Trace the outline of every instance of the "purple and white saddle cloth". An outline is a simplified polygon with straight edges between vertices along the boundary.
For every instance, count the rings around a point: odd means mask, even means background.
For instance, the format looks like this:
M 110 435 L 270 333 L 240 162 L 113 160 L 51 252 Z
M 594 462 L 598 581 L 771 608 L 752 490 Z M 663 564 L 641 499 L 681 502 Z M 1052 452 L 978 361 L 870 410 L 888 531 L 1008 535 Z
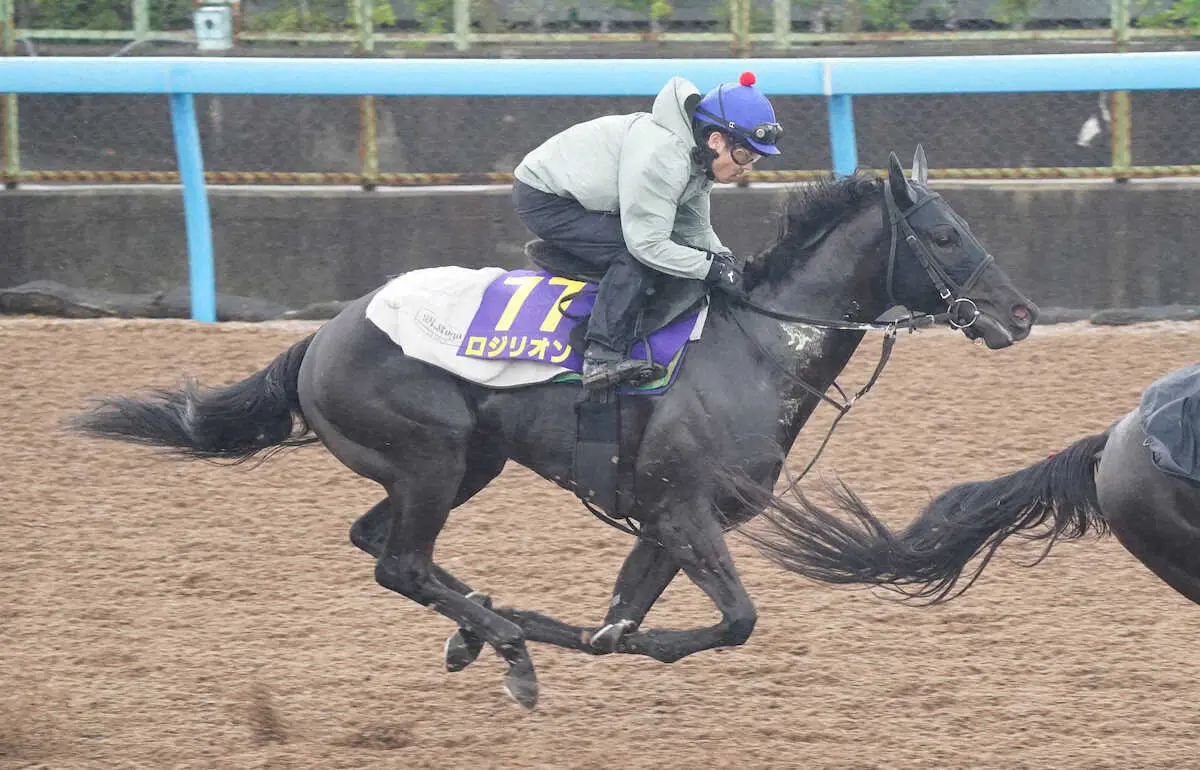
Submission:
M 411 271 L 390 281 L 375 294 L 366 310 L 367 318 L 405 350 L 405 354 L 470 381 L 493 388 L 511 388 L 547 382 L 578 380 L 583 354 L 572 345 L 572 330 L 587 319 L 595 299 L 596 285 L 533 270 L 473 269 L 451 266 Z M 707 316 L 707 305 L 648 336 L 651 357 L 668 371 L 662 379 L 625 392 L 651 394 L 663 392 L 677 375 L 689 340 L 699 339 Z M 645 358 L 645 345 L 639 341 L 631 355 Z

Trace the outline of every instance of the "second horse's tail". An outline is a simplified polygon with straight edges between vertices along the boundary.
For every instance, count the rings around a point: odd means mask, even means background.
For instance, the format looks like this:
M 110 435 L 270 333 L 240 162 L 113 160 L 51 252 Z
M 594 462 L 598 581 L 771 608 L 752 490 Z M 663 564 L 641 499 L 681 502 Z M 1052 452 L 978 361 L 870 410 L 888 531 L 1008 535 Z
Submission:
M 1013 534 L 1046 541 L 1044 555 L 1058 539 L 1075 539 L 1090 531 L 1101 533 L 1108 528 L 1100 513 L 1093 471 L 1108 433 L 1084 437 L 1061 452 L 1017 472 L 988 481 L 967 483 L 951 488 L 932 501 L 912 524 L 898 534 L 891 531 L 845 486 L 835 493 L 838 512 L 826 511 L 801 495 L 797 504 L 776 500 L 764 515 L 768 522 L 767 532 L 745 533 L 768 558 L 786 569 L 818 581 L 839 584 L 868 584 L 894 589 L 907 596 L 939 602 L 957 595 L 972 585 L 1002 543 Z M 961 590 L 954 590 L 970 560 L 981 553 L 982 558 Z M 1021 532 L 1044 524 L 1048 527 L 1035 533 Z
M 316 442 L 298 404 L 297 385 L 299 368 L 312 339 L 310 335 L 282 353 L 266 368 L 237 383 L 224 388 L 202 389 L 190 382 L 181 390 L 159 390 L 146 399 L 112 397 L 103 399 L 92 409 L 74 417 L 68 425 L 72 429 L 93 436 L 168 448 L 186 457 L 242 462 L 265 450 L 274 450 Z

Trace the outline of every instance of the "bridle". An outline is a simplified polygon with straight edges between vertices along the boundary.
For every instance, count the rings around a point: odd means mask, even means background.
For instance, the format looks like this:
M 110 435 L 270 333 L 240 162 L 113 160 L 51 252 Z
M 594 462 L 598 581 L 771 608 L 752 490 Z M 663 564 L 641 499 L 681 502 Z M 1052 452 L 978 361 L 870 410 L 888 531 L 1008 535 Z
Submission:
M 909 189 L 924 194 L 921 198 L 901 211 L 887 183 L 882 186 L 890 233 L 886 289 L 890 306 L 900 305 L 894 295 L 894 275 L 899 244 L 902 239 L 926 272 L 939 296 L 946 304 L 946 311 L 936 314 L 909 313 L 907 317 L 888 322 L 821 319 L 765 307 L 744 296 L 731 300 L 754 314 L 780 321 L 839 331 L 884 331 L 880 358 L 868 382 L 850 398 L 835 380 L 832 385 L 841 398 L 840 402 L 793 373 L 745 329 L 737 313 L 731 314 L 736 325 L 757 348 L 762 356 L 787 378 L 811 395 L 829 404 L 838 411 L 817 451 L 799 476 L 793 479 L 784 462 L 782 469 L 790 482 L 782 494 L 786 494 L 795 488 L 819 460 L 840 421 L 858 400 L 867 394 L 879 378 L 888 362 L 899 330 L 907 330 L 911 333 L 943 322 L 956 329 L 964 329 L 973 325 L 980 315 L 977 305 L 965 295 L 978 281 L 985 270 L 995 260 L 988 253 L 964 283 L 959 284 L 952 278 L 914 230 L 908 218 L 923 206 L 942 197 L 918 185 L 910 185 Z M 638 537 L 643 537 L 642 528 L 626 517 L 621 521 L 591 505 L 585 500 L 584 505 L 600 520 L 620 530 Z M 834 221 L 809 238 L 799 248 L 803 250 L 814 247 L 826 238 L 840 223 Z M 983 251 L 962 219 L 955 214 L 956 221 L 962 225 L 962 231 Z
M 886 289 L 890 307 L 901 304 L 894 296 L 894 276 L 899 243 L 903 240 L 929 277 L 940 298 L 948 305 L 946 311 L 938 314 L 910 314 L 905 318 L 888 322 L 821 319 L 799 314 L 784 312 L 763 306 L 744 296 L 734 301 L 756 314 L 784 322 L 797 323 L 833 330 L 894 332 L 900 330 L 912 331 L 944 322 L 955 329 L 970 328 L 981 315 L 974 301 L 966 296 L 994 260 L 971 234 L 965 220 L 952 212 L 954 217 L 975 246 L 986 254 L 964 283 L 957 283 L 932 254 L 926 244 L 916 233 L 908 219 L 913 213 L 932 201 L 942 199 L 939 194 L 910 184 L 911 189 L 925 194 L 902 212 L 886 183 L 882 189 L 890 234 Z M 826 238 L 837 226 L 836 221 L 820 230 L 798 248 L 802 250 L 814 247 Z M 969 318 L 959 314 L 963 311 L 969 312 Z
M 980 316 L 978 306 L 965 295 L 978 281 L 983 273 L 994 261 L 993 256 L 984 250 L 971 233 L 965 221 L 951 210 L 954 218 L 973 245 L 986 254 L 965 282 L 959 284 L 952 278 L 941 263 L 933 256 L 925 242 L 918 237 L 909 220 L 909 216 L 928 203 L 942 198 L 939 194 L 922 189 L 924 196 L 902 212 L 885 184 L 883 192 L 891 233 L 887 281 L 888 300 L 892 307 L 899 304 L 894 295 L 894 273 L 899 240 L 901 236 L 914 256 L 925 270 L 942 300 L 947 303 L 946 322 L 956 330 L 971 327 Z M 959 313 L 965 310 L 970 317 L 963 321 Z M 910 185 L 909 190 L 919 189 Z
M 903 211 L 899 207 L 886 182 L 882 187 L 890 234 L 886 288 L 890 307 L 900 304 L 894 296 L 894 276 L 899 242 L 903 240 L 926 272 L 939 296 L 947 304 L 946 311 L 936 314 L 910 314 L 905 318 L 887 322 L 819 319 L 775 310 L 758 304 L 744 296 L 734 301 L 755 314 L 781 321 L 834 330 L 859 331 L 884 331 L 884 337 L 879 361 L 866 384 L 850 398 L 835 380 L 832 385 L 841 398 L 840 402 L 793 373 L 746 331 L 736 313 L 732 315 L 737 327 L 781 373 L 808 393 L 831 405 L 838 411 L 816 453 L 797 478 L 791 479 L 784 463 L 783 469 L 790 482 L 783 495 L 795 488 L 820 458 L 839 422 L 859 399 L 868 393 L 880 376 L 889 360 L 899 330 L 906 328 L 909 332 L 943 322 L 956 329 L 967 329 L 979 319 L 980 313 L 974 301 L 966 296 L 995 259 L 976 241 L 962 218 L 954 214 L 963 231 L 986 256 L 961 285 L 953 279 L 917 234 L 908 218 L 923 206 L 942 197 L 920 186 L 910 185 L 909 189 L 924 195 Z M 814 247 L 832 232 L 838 223 L 832 223 L 804 243 L 802 249 Z

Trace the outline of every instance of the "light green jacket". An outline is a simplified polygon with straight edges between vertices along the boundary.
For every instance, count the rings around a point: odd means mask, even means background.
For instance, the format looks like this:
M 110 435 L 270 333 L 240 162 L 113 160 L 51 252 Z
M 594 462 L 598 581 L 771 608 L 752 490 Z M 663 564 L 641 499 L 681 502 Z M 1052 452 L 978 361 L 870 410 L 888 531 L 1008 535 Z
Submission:
M 699 90 L 684 78 L 674 77 L 658 94 L 649 113 L 607 116 L 578 124 L 558 133 L 528 154 L 514 171 L 517 179 L 543 192 L 574 199 L 589 211 L 619 213 L 625 241 L 632 255 L 650 267 L 674 276 L 703 279 L 711 263 L 710 253 L 728 252 L 712 229 L 710 215 L 711 182 L 691 157 L 695 143 L 685 102 L 691 96 L 699 97 Z

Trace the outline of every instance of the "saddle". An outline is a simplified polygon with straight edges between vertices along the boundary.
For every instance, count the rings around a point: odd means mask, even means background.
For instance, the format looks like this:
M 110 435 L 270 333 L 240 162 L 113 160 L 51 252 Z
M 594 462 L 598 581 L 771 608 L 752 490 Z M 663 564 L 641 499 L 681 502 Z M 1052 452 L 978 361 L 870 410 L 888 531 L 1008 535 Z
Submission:
M 628 516 L 633 495 L 631 467 L 632 459 L 622 456 L 620 449 L 621 402 L 614 393 L 603 391 L 584 394 L 577 404 L 577 435 L 571 475 L 575 491 L 587 509 L 602 521 L 628 533 L 637 534 L 640 530 Z M 635 338 L 642 340 L 695 310 L 705 301 L 706 289 L 702 281 L 662 275 L 657 277 L 635 327 Z M 533 267 L 568 278 L 598 284 L 604 278 L 604 271 L 543 240 L 534 240 L 525 245 L 525 254 Z M 572 346 L 582 350 L 586 323 L 579 323 L 572 332 Z
M 1200 487 L 1200 363 L 1173 372 L 1159 379 L 1145 390 L 1139 404 L 1141 424 L 1146 436 L 1145 444 L 1150 450 L 1153 463 L 1161 471 Z
M 707 290 L 703 282 L 695 279 L 680 278 L 663 274 L 658 276 L 651 291 L 652 295 L 639 316 L 635 329 L 635 338 L 642 339 L 696 310 L 705 299 Z M 604 276 L 604 269 L 589 265 L 568 252 L 542 240 L 532 240 L 525 245 L 524 252 L 533 267 L 572 279 L 598 284 Z M 576 329 L 581 343 L 586 324 L 581 324 Z M 582 349 L 582 343 L 575 348 Z

